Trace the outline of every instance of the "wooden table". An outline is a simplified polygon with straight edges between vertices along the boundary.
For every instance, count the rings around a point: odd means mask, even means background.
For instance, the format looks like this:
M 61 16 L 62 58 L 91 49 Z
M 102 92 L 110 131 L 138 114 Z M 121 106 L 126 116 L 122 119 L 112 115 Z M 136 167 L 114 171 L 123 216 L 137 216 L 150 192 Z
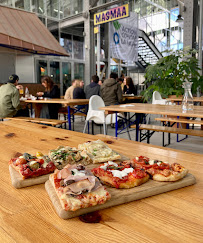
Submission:
M 184 97 L 170 97 L 166 99 L 169 100 L 173 102 L 182 102 L 182 98 Z M 203 96 L 199 97 L 193 97 L 193 101 L 196 102 L 203 102 Z
M 86 134 L 49 127 L 45 127 L 37 124 L 11 121 L 5 121 L 0 123 L 0 152 L 1 158 L 0 163 L 1 167 L 0 188 L 1 197 L 0 204 L 0 226 L 1 224 L 0 236 L 1 242 L 102 242 L 141 242 L 159 242 L 193 243 L 202 242 L 203 234 L 203 155 L 154 146 L 137 142 L 100 135 L 95 136 Z M 197 181 L 195 185 L 121 205 L 99 211 L 103 221 L 97 224 L 89 224 L 81 222 L 78 217 L 67 220 L 60 219 L 54 209 L 43 184 L 20 189 L 15 189 L 11 184 L 8 166 L 8 161 L 17 152 L 25 152 L 34 153 L 37 151 L 47 154 L 50 149 L 54 149 L 60 145 L 76 146 L 80 143 L 98 139 L 112 142 L 109 146 L 113 149 L 131 158 L 138 155 L 143 155 L 169 162 L 179 162 L 189 169 L 190 172 L 196 177 Z
M 135 96 L 124 94 L 123 95 L 123 101 L 128 100 L 138 100 L 138 101 L 142 100 L 143 97 L 141 96 Z
M 120 105 L 116 105 L 108 106 L 100 108 L 100 109 L 105 110 L 106 114 L 116 113 L 116 122 L 115 135 L 117 138 L 118 132 L 117 113 L 127 112 L 131 112 L 136 114 L 136 120 L 132 122 L 134 123 L 132 124 L 136 124 L 136 141 L 138 141 L 139 133 L 139 127 L 141 114 L 156 114 L 180 117 L 188 117 L 203 118 L 203 107 L 201 106 L 194 106 L 194 110 L 192 111 L 184 111 L 183 113 L 181 106 L 179 105 L 156 105 L 152 104 L 130 103 L 132 104 Z M 129 121 L 129 126 L 132 125 L 131 121 L 130 123 Z
M 46 99 L 32 100 L 25 100 L 26 103 L 35 104 L 61 104 L 65 106 L 67 106 L 68 116 L 69 130 L 71 130 L 71 113 L 70 109 L 71 106 L 80 105 L 88 105 L 89 103 L 89 99 L 52 99 L 44 98 Z M 72 114 L 73 115 L 78 112 L 81 112 L 81 110 L 76 108 L 71 108 L 75 110 L 74 111 Z M 31 109 L 32 111 L 32 106 Z

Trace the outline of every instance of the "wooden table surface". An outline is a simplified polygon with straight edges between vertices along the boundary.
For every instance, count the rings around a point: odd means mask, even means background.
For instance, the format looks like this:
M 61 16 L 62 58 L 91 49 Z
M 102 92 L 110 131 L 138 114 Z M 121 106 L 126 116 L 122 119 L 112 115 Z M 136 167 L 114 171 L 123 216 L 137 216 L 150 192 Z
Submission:
M 190 111 L 183 112 L 181 106 L 182 105 L 158 105 L 152 104 L 134 103 L 129 103 L 131 104 L 121 105 L 113 105 L 99 108 L 103 110 L 104 110 L 108 113 L 117 112 L 131 112 L 136 113 L 153 114 L 168 115 L 172 116 L 191 117 L 198 117 L 203 118 L 203 107 L 201 106 L 194 106 L 194 110 Z
M 126 100 L 140 100 L 144 97 L 140 96 L 137 96 L 127 95 L 123 94 L 123 98 L 124 102 Z
M 69 106 L 72 105 L 84 105 L 89 104 L 89 99 L 57 99 L 53 98 L 55 99 L 47 99 L 31 100 L 25 100 L 24 102 L 28 103 L 41 104 L 61 104 Z
M 169 100 L 173 102 L 182 102 L 182 98 L 184 97 L 170 97 L 166 99 Z M 193 97 L 193 101 L 196 102 L 203 102 L 203 96 L 199 97 Z
M 55 128 L 19 121 L 5 121 L 0 123 L 0 152 L 1 158 L 0 163 L 1 167 L 0 188 L 0 236 L 1 242 L 109 242 L 158 242 L 193 243 L 202 242 L 203 234 L 203 155 L 150 145 L 132 141 L 101 135 L 96 136 Z M 12 187 L 8 168 L 8 161 L 14 156 L 16 152 L 24 152 L 35 153 L 39 150 L 46 155 L 50 149 L 54 149 L 60 145 L 76 146 L 80 143 L 101 138 L 104 142 L 111 141 L 112 143 L 108 145 L 113 149 L 129 157 L 143 155 L 169 162 L 179 162 L 187 168 L 196 177 L 197 181 L 195 185 L 121 205 L 99 211 L 102 219 L 98 224 L 88 224 L 81 221 L 78 217 L 68 220 L 64 220 L 58 217 L 48 196 L 43 184 L 20 189 L 16 189 Z

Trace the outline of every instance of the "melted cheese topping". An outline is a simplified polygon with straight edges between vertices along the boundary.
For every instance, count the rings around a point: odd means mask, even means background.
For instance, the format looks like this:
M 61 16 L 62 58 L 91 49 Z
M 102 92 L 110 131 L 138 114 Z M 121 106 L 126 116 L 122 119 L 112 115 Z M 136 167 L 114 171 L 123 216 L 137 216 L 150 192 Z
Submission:
M 130 173 L 133 172 L 134 169 L 132 168 L 125 168 L 125 169 L 121 171 L 117 170 L 110 170 L 114 177 L 117 177 L 121 179 L 126 176 Z
M 117 167 L 118 165 L 115 163 L 111 161 L 109 161 L 102 166 L 99 167 L 101 168 L 105 170 L 106 170 L 108 165 L 112 165 Z
M 156 161 L 154 160 L 150 160 L 149 163 L 151 165 L 157 164 L 159 166 L 164 162 L 159 161 L 161 162 L 153 163 Z M 165 163 L 167 163 L 166 161 Z
M 84 170 L 78 171 L 77 169 L 73 169 L 71 170 L 74 174 L 74 176 L 82 176 L 80 177 L 85 176 L 85 171 Z
M 91 154 L 96 157 L 108 157 L 112 155 L 113 153 L 114 155 L 114 153 L 111 148 L 110 148 L 102 141 L 100 140 L 96 140 L 98 141 L 93 141 L 89 143 L 79 144 L 78 147 L 80 149 L 85 150 Z

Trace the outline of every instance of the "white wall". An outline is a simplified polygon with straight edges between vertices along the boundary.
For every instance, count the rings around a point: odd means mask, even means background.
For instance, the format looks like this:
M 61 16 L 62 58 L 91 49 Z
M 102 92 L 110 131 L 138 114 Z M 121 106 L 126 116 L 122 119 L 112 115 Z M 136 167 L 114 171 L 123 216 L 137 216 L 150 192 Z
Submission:
M 16 58 L 16 73 L 19 77 L 19 83 L 35 83 L 34 66 L 35 68 L 34 60 L 34 56 L 32 55 L 17 55 Z
M 10 53 L 0 53 L 0 83 L 4 83 L 8 81 L 8 79 L 11 74 L 15 74 L 15 56 L 17 55 Z

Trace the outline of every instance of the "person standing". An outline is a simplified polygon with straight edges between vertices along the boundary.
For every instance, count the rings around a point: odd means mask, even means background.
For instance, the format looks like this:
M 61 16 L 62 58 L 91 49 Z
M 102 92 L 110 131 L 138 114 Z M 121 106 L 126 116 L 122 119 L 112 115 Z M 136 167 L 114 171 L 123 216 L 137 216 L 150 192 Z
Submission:
M 97 75 L 93 75 L 92 78 L 91 83 L 85 87 L 85 91 L 86 99 L 90 99 L 91 96 L 96 95 L 100 96 L 100 85 L 98 84 L 99 80 L 99 77 Z
M 42 85 L 45 87 L 45 92 L 38 92 L 37 95 L 42 97 L 45 98 L 60 98 L 60 91 L 58 87 L 49 76 L 43 76 L 41 80 Z M 61 105 L 59 104 L 48 104 L 48 113 L 47 111 L 46 104 L 43 104 L 43 105 L 40 116 L 41 118 L 45 118 L 58 119 L 58 111 Z
M 0 88 L 0 118 L 10 117 L 19 116 L 29 116 L 29 111 L 27 107 L 24 109 L 22 109 L 21 110 L 19 89 L 24 88 L 20 85 L 18 85 L 19 78 L 16 74 L 12 74 L 6 84 L 3 84 Z
M 111 73 L 110 76 L 110 78 L 105 80 L 101 86 L 101 96 L 104 101 L 104 102 L 106 106 L 111 105 L 115 105 L 121 103 L 122 103 L 122 92 L 120 84 L 116 80 L 118 76 L 116 73 Z

